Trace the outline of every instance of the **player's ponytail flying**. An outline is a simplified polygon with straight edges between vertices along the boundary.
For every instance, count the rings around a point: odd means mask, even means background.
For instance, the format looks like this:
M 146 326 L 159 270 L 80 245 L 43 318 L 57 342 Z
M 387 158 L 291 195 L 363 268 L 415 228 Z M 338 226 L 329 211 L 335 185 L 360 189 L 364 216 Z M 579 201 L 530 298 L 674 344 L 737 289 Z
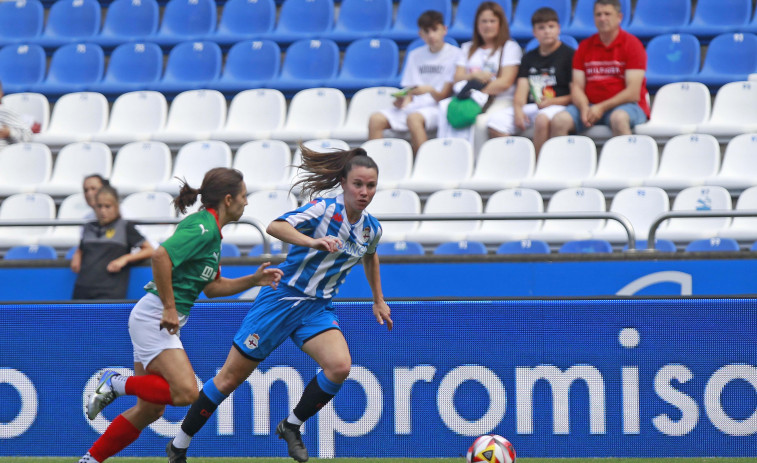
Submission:
M 297 167 L 305 171 L 305 175 L 292 186 L 302 185 L 302 195 L 311 198 L 318 193 L 331 190 L 338 186 L 342 180 L 346 178 L 353 166 L 360 166 L 375 169 L 378 174 L 378 167 L 374 160 L 368 156 L 366 151 L 359 147 L 348 150 L 336 150 L 328 152 L 318 152 L 301 145 L 302 164 Z
M 192 188 L 186 181 L 186 179 L 180 179 L 182 185 L 178 196 L 173 201 L 176 211 L 182 214 L 186 213 L 187 208 L 192 205 L 197 201 L 198 195 L 201 196 L 202 207 L 206 209 L 211 208 L 217 208 L 227 194 L 234 196 L 238 194 L 242 186 L 243 176 L 241 172 L 235 169 L 219 167 L 210 170 L 205 175 L 200 189 Z

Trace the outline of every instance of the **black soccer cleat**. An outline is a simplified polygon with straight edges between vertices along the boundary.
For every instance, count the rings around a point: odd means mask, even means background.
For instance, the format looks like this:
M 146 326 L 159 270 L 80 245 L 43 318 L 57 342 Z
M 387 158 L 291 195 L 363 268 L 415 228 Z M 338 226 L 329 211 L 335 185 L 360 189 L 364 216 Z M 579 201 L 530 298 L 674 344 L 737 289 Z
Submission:
M 293 459 L 301 463 L 306 462 L 309 458 L 307 450 L 302 440 L 299 426 L 289 423 L 284 419 L 276 426 L 276 432 L 280 439 L 284 439 L 288 446 L 288 453 Z
M 174 447 L 171 440 L 166 447 L 166 455 L 167 453 L 169 463 L 186 463 L 187 461 L 186 457 L 187 449 L 181 449 Z

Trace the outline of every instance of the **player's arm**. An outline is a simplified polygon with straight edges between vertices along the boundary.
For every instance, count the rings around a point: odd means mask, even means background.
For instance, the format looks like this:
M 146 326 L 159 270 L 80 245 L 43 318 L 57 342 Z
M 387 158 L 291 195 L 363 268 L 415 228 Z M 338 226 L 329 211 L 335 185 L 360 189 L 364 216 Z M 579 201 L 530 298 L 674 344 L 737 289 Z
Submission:
M 334 236 L 327 236 L 320 238 L 314 238 L 306 235 L 300 232 L 293 226 L 289 223 L 283 220 L 275 220 L 267 227 L 266 232 L 270 235 L 284 242 L 294 245 L 306 247 L 329 252 L 335 252 L 341 247 L 342 241 L 338 238 Z
M 269 286 L 276 290 L 283 273 L 279 268 L 267 268 L 272 264 L 269 262 L 264 262 L 257 270 L 254 274 L 231 279 L 229 278 L 221 277 L 207 284 L 204 288 L 205 295 L 210 298 L 230 296 L 247 290 L 255 286 Z
M 163 306 L 163 310 L 160 327 L 165 329 L 171 334 L 175 334 L 179 328 L 179 320 L 176 307 L 172 283 L 172 269 L 173 265 L 170 256 L 164 247 L 160 246 L 154 253 L 152 259 L 152 264 L 153 278 L 161 301 Z
M 362 260 L 367 281 L 368 281 L 373 297 L 373 313 L 379 323 L 383 325 L 386 321 L 387 328 L 391 330 L 393 326 L 393 322 L 390 317 L 390 309 L 385 301 L 381 287 L 380 268 L 378 253 L 365 253 Z
M 641 69 L 628 69 L 625 73 L 625 81 L 626 85 L 625 89 L 608 99 L 597 104 L 603 113 L 622 104 L 629 103 L 636 103 L 639 101 L 641 88 L 645 75 L 645 71 Z

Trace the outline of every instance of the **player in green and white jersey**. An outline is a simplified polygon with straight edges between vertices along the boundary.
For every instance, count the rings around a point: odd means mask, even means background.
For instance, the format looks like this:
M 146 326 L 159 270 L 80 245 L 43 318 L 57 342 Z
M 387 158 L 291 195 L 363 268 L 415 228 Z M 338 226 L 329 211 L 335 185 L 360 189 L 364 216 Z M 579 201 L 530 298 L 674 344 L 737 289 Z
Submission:
M 174 205 L 181 214 L 201 196 L 202 209 L 181 221 L 172 237 L 162 244 L 154 254 L 152 264 L 154 280 L 145 285 L 147 293 L 132 309 L 129 320 L 129 330 L 134 350 L 134 376 L 123 376 L 111 370 L 104 371 L 97 386 L 86 407 L 88 418 L 93 420 L 104 407 L 120 395 L 133 395 L 138 397 L 137 404 L 114 419 L 105 432 L 79 461 L 83 463 L 101 462 L 120 451 L 136 440 L 142 430 L 161 416 L 166 405 L 184 406 L 193 403 L 199 395 L 194 372 L 179 337 L 179 330 L 186 322 L 192 306 L 202 290 L 209 297 L 221 297 L 235 294 L 256 286 L 270 286 L 275 289 L 283 274 L 281 270 L 268 267 L 270 263 L 264 263 L 254 274 L 232 279 L 220 277 L 219 264 L 223 226 L 240 218 L 247 203 L 247 194 L 242 175 L 237 169 L 216 168 L 207 172 L 199 189 L 195 189 L 184 183 Z

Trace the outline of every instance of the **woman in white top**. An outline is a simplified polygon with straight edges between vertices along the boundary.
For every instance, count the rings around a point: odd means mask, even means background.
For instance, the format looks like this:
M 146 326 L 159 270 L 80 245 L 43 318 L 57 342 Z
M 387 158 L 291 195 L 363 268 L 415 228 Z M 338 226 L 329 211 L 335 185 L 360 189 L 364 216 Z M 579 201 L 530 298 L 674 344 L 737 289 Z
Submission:
M 473 145 L 476 153 L 487 137 L 487 114 L 512 106 L 516 78 L 522 55 L 522 49 L 510 36 L 508 23 L 502 8 L 498 3 L 491 1 L 483 1 L 478 8 L 474 19 L 475 31 L 471 41 L 461 45 L 462 52 L 456 68 L 454 89 L 456 93 L 464 87 L 468 80 L 477 79 L 487 84 L 479 91 L 475 90 L 471 92 L 471 97 L 483 106 L 491 95 L 494 99 L 487 112 L 478 116 L 476 123 L 471 127 L 460 129 L 453 128 L 447 121 L 447 108 L 451 99 L 447 99 L 440 102 L 438 137 L 446 137 L 467 138 Z

